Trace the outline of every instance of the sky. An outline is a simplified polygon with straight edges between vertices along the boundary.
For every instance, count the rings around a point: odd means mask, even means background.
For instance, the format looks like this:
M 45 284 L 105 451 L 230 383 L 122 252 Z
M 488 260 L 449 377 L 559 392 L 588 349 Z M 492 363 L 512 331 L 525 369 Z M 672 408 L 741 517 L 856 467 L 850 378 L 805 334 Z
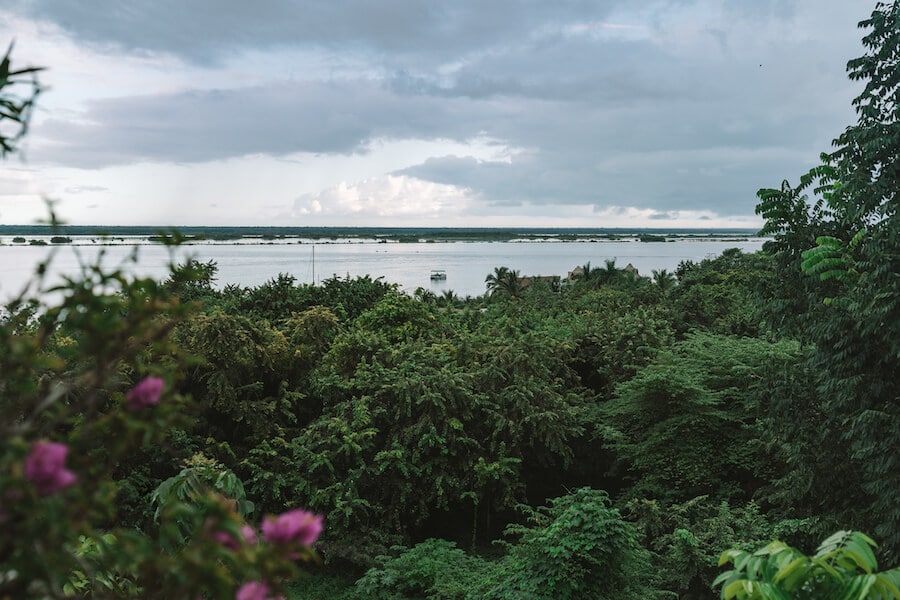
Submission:
M 757 227 L 756 190 L 799 178 L 855 117 L 850 103 L 861 87 L 846 77 L 846 61 L 863 54 L 857 23 L 872 12 L 875 0 L 267 0 L 96 0 L 92 1 L 4 0 L 0 5 L 0 46 L 14 40 L 12 67 L 41 66 L 42 93 L 21 153 L 0 163 L 0 224 L 29 224 L 47 218 L 47 199 L 64 222 L 87 225 L 220 225 L 473 227 Z

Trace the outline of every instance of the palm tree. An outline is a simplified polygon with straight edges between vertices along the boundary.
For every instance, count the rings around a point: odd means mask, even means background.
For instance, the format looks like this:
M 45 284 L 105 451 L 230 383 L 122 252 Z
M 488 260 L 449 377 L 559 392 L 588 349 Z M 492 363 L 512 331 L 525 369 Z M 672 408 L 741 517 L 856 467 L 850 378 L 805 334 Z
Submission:
M 601 284 L 609 284 L 614 283 L 620 279 L 622 275 L 622 269 L 616 268 L 616 259 L 605 259 L 605 268 L 601 269 L 597 269 L 598 272 L 597 279 Z
M 676 285 L 676 279 L 673 273 L 669 273 L 665 268 L 660 270 L 652 270 L 652 279 L 657 288 L 665 294 Z
M 451 307 L 456 305 L 459 301 L 458 297 L 453 290 L 444 290 L 438 298 L 440 305 L 447 307 Z
M 435 302 L 438 298 L 436 294 L 430 290 L 426 289 L 422 287 L 418 287 L 415 291 L 413 295 L 416 299 L 422 302 L 429 303 Z
M 494 273 L 487 276 L 485 280 L 487 290 L 492 298 L 496 295 L 503 295 L 511 297 L 518 297 L 521 293 L 523 288 L 519 271 L 515 270 L 511 270 L 504 266 L 494 268 Z
M 590 261 L 589 261 L 573 271 L 572 280 L 581 284 L 589 284 L 595 283 L 601 270 L 598 268 L 592 267 Z
M 504 291 L 511 297 L 519 297 L 524 288 L 521 276 L 519 270 L 509 270 L 504 281 Z
M 501 287 L 501 283 L 505 278 L 509 270 L 506 266 L 502 266 L 500 267 L 495 267 L 494 273 L 487 275 L 485 279 L 486 287 L 487 291 L 492 295 Z

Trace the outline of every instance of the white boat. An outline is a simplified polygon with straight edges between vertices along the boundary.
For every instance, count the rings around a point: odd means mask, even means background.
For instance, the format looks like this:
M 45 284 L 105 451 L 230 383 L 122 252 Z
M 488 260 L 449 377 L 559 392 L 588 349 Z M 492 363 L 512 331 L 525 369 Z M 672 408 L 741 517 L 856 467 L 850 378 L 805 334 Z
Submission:
M 447 278 L 446 272 L 443 270 L 432 270 L 430 274 L 430 279 L 434 281 L 435 280 L 446 280 Z

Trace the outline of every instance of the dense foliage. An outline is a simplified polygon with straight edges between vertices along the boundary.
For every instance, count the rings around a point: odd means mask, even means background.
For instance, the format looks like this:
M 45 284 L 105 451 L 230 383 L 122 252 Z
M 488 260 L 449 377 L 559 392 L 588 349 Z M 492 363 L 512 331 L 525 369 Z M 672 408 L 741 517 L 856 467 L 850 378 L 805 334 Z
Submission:
M 735 568 L 720 575 L 714 583 L 722 586 L 723 599 L 754 600 L 776 600 L 787 597 L 796 599 L 825 600 L 833 598 L 864 598 L 889 600 L 900 596 L 900 568 L 878 573 L 878 563 L 872 550 L 877 544 L 862 533 L 850 531 L 839 531 L 821 543 L 815 554 L 811 558 L 781 542 L 773 542 L 751 554 L 740 550 L 731 550 L 722 554 L 720 564 L 733 563 Z
M 54 290 L 55 302 L 23 294 L 0 312 L 0 597 L 274 597 L 291 580 L 294 597 L 393 598 L 758 598 L 897 597 L 898 570 L 878 569 L 870 531 L 889 565 L 900 557 L 900 456 L 898 234 L 898 4 L 879 4 L 864 26 L 867 54 L 849 64 L 850 76 L 866 83 L 855 103 L 859 117 L 799 185 L 760 190 L 760 210 L 772 239 L 759 254 L 734 251 L 647 277 L 607 260 L 603 268 L 584 264 L 568 282 L 534 280 L 500 265 L 486 277 L 485 296 L 465 299 L 419 290 L 411 296 L 378 278 L 333 278 L 311 287 L 284 273 L 257 287 L 217 286 L 215 263 L 187 262 L 159 283 L 90 264 Z M 4 116 L 26 125 L 29 105 L 17 101 Z M 34 73 L 8 71 L 0 89 Z M 811 557 L 800 550 L 828 538 Z M 717 578 L 720 558 L 734 567 Z M 300 579 L 301 564 L 315 573 Z
M 873 532 L 887 544 L 890 558 L 900 558 L 900 505 L 893 496 L 900 487 L 900 368 L 900 225 L 897 214 L 900 185 L 900 68 L 900 3 L 879 3 L 871 17 L 859 24 L 868 31 L 862 40 L 867 54 L 848 63 L 849 77 L 865 84 L 862 93 L 853 101 L 859 119 L 836 139 L 834 152 L 822 155 L 822 164 L 803 176 L 796 188 L 784 181 L 780 189 L 761 189 L 758 211 L 767 219 L 764 232 L 775 236 L 766 249 L 785 276 L 777 290 L 769 312 L 776 331 L 813 345 L 807 364 L 816 393 L 785 410 L 800 410 L 809 417 L 805 423 L 792 424 L 794 440 L 787 457 L 795 466 L 779 486 L 794 505 L 836 516 L 842 523 Z
M 179 464 L 172 449 L 190 408 L 190 400 L 176 390 L 180 368 L 190 362 L 171 336 L 172 329 L 189 318 L 190 309 L 152 280 L 133 278 L 118 270 L 108 271 L 100 265 L 90 265 L 55 290 L 62 300 L 52 307 L 15 298 L 0 315 L 0 407 L 0 527 L 0 598 L 51 598 L 68 596 L 166 598 L 206 596 L 228 599 L 244 586 L 274 586 L 300 575 L 293 557 L 311 560 L 311 540 L 272 535 L 273 524 L 264 519 L 258 542 L 252 506 L 243 495 L 240 481 L 222 465 L 197 458 L 179 475 L 164 483 L 150 470 L 131 471 L 124 467 L 150 455 L 163 477 Z M 119 516 L 121 503 L 130 498 L 155 505 L 154 519 L 138 529 Z M 143 490 L 158 485 L 157 493 L 120 494 L 124 490 Z

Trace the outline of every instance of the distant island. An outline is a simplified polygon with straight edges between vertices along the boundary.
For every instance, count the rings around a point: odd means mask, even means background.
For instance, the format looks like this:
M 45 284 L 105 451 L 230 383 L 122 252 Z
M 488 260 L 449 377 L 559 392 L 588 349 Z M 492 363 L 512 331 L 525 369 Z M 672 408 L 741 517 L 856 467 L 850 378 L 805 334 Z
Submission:
M 737 239 L 757 236 L 757 230 L 751 229 L 575 228 L 396 228 L 374 227 L 233 227 L 198 226 L 170 227 L 148 226 L 0 225 L 0 236 L 53 236 L 57 238 L 86 237 L 112 239 L 145 237 L 147 242 L 165 242 L 177 240 L 187 243 L 194 241 L 228 242 L 245 239 L 284 240 L 292 238 L 314 240 L 372 240 L 405 243 L 499 241 L 586 241 L 634 239 L 643 242 L 664 242 L 670 240 L 696 238 L 700 239 L 717 238 Z

